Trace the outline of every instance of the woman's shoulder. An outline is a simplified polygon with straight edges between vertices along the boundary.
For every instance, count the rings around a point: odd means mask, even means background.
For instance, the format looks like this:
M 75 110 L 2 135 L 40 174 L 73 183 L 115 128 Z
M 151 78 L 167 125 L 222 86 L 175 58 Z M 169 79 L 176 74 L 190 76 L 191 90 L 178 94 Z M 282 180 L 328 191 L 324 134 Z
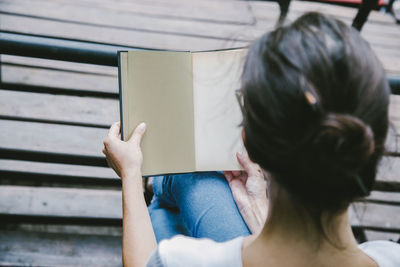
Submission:
M 366 254 L 376 261 L 379 267 L 396 267 L 400 266 L 400 244 L 394 242 L 388 241 L 371 241 L 360 244 L 359 246 Z
M 183 236 L 177 236 L 171 239 L 161 241 L 158 246 L 149 259 L 147 266 L 149 267 L 162 266 L 223 266 L 242 267 L 241 256 L 241 250 L 243 237 L 239 237 L 226 242 L 216 242 L 207 238 L 194 238 Z

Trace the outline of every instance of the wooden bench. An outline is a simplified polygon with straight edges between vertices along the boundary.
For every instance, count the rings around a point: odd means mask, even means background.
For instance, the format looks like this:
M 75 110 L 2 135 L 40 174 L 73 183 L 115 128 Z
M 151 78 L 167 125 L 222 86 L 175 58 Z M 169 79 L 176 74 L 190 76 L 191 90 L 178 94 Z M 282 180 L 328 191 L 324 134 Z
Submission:
M 214 1 L 154 0 L 150 2 L 133 1 L 88 0 L 72 1 L 28 0 L 0 1 L 0 177 L 0 265 L 121 265 L 121 208 L 120 181 L 108 167 L 101 152 L 103 139 L 110 124 L 119 119 L 117 70 L 115 52 L 123 48 L 152 48 L 190 50 L 203 50 L 246 45 L 265 31 L 272 28 L 279 14 L 277 3 L 230 1 Z M 393 153 L 384 160 L 374 192 L 365 202 L 358 202 L 353 206 L 352 221 L 359 240 L 390 239 L 397 240 L 400 235 L 400 189 L 400 159 L 398 153 Z M 400 75 L 400 29 L 385 15 L 373 12 L 362 33 L 370 42 L 390 75 L 394 93 L 399 94 L 400 88 L 394 86 Z M 288 19 L 294 18 L 309 10 L 322 10 L 350 23 L 357 9 L 294 1 Z M 392 95 L 391 118 L 396 128 L 400 130 L 400 97 Z M 64 52 L 57 51 L 56 47 L 64 47 Z M 17 44 L 30 44 L 21 47 Z

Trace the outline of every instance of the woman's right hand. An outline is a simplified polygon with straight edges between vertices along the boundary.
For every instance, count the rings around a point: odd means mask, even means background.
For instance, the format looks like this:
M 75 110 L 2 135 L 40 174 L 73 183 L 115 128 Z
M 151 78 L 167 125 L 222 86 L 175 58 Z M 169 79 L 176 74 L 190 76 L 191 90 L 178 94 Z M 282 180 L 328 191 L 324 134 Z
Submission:
M 226 178 L 231 189 L 233 197 L 242 216 L 252 234 L 259 234 L 264 226 L 268 212 L 268 201 L 264 173 L 258 164 L 252 162 L 246 154 L 241 153 L 237 153 L 237 158 L 244 171 L 228 171 L 224 172 Z
M 137 126 L 132 135 L 128 141 L 121 141 L 121 127 L 119 122 L 112 125 L 104 141 L 104 145 L 103 152 L 109 165 L 117 174 L 122 180 L 128 176 L 132 176 L 132 174 L 140 174 L 141 172 L 142 161 L 143 159 L 141 148 L 140 146 L 142 138 L 145 133 L 146 129 L 146 124 L 142 123 Z M 141 184 L 141 175 L 139 175 Z

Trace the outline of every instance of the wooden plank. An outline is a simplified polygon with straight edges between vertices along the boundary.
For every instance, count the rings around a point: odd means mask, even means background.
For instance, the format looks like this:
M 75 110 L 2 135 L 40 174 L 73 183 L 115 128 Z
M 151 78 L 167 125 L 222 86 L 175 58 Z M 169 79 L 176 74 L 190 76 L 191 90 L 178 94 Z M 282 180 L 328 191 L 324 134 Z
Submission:
M 54 174 L 74 176 L 82 176 L 104 178 L 108 179 L 110 178 L 119 179 L 115 172 L 111 168 L 97 167 L 87 166 L 73 165 L 69 165 L 52 163 L 32 162 L 28 161 L 8 160 L 0 159 L 0 170 L 11 171 L 30 172 L 48 174 L 50 175 Z
M 390 99 L 389 112 L 389 116 L 392 123 L 396 128 L 400 126 L 398 123 L 400 123 L 400 95 L 391 95 Z M 400 133 L 400 131 L 397 132 Z
M 121 191 L 117 190 L 84 189 L 72 188 L 37 187 L 13 186 L 4 185 L 0 187 L 0 213 L 5 214 L 25 215 L 46 216 L 46 215 L 64 217 L 106 218 L 121 219 L 122 217 Z
M 97 65 L 80 63 L 52 60 L 37 58 L 24 57 L 8 55 L 1 55 L 0 60 L 2 65 L 3 64 L 18 66 L 23 66 L 30 67 L 47 69 L 68 71 L 77 73 L 94 74 L 108 76 L 112 76 L 116 77 L 118 74 L 118 70 L 114 67 Z
M 0 169 L 0 185 L 27 186 L 55 187 L 79 188 L 98 189 L 106 189 L 121 190 L 121 180 L 117 178 L 107 178 L 91 176 L 76 176 L 56 174 L 47 174 L 40 172 L 25 171 L 11 170 L 4 170 Z
M 63 38 L 104 43 L 114 45 L 119 45 L 139 47 L 165 49 L 192 51 L 219 49 L 233 47 L 241 47 L 247 45 L 247 42 L 236 41 L 232 40 L 221 40 L 198 37 L 181 36 L 161 33 L 157 33 L 119 29 L 113 29 L 95 26 L 67 23 L 42 19 L 24 17 L 0 14 L 0 19 L 2 23 L 2 30 L 28 34 L 41 35 Z
M 121 12 L 126 12 L 128 11 L 136 15 L 140 15 L 156 17 L 175 18 L 188 20 L 211 21 L 221 23 L 248 24 L 253 23 L 253 17 L 248 3 L 244 1 L 195 1 L 170 1 L 167 3 L 161 4 L 157 1 L 119 1 L 117 5 L 113 2 L 107 1 L 82 0 L 75 3 L 78 7 L 86 6 L 93 7 L 94 5 L 106 8 L 110 11 L 113 10 Z M 65 2 L 65 0 L 56 0 L 59 2 Z
M 400 158 L 398 157 L 384 157 L 381 162 L 379 166 L 377 177 L 377 180 L 380 181 L 396 182 L 400 182 Z
M 19 231 L 8 231 L 0 230 L 0 237 L 0 265 L 5 266 L 78 266 L 122 266 L 121 257 L 121 237 L 117 236 L 92 235 L 74 234 L 65 234 Z
M 400 234 L 393 233 L 389 233 L 374 231 L 365 231 L 365 235 L 366 235 L 368 241 L 379 240 L 391 240 L 397 242 L 400 238 Z
M 183 20 L 178 18 L 138 15 L 127 10 L 118 11 L 109 9 L 100 5 L 82 6 L 78 6 L 70 1 L 58 2 L 45 0 L 35 1 L 36 9 L 26 8 L 31 5 L 31 1 L 21 0 L 17 1 L 0 1 L 0 6 L 3 12 L 10 14 L 15 14 L 39 17 L 51 20 L 61 20 L 65 22 L 87 24 L 92 26 L 127 29 L 163 33 L 174 35 L 198 36 L 207 38 L 249 40 L 253 40 L 255 36 L 250 33 L 252 32 L 244 29 L 249 29 L 249 25 L 236 24 L 236 19 L 234 24 L 219 23 L 214 21 Z M 212 10 L 222 13 L 220 8 Z M 197 11 L 200 3 L 196 3 Z M 213 19 L 222 17 L 220 15 Z M 240 2 L 233 2 L 236 5 Z M 52 13 L 47 11 L 52 9 Z
M 355 215 L 359 221 L 359 226 L 371 226 L 389 229 L 393 228 L 399 230 L 400 228 L 400 216 L 397 215 L 400 214 L 400 206 L 387 205 L 371 203 L 355 203 L 351 205 L 353 206 Z M 357 225 L 357 223 L 352 222 L 353 225 Z
M 4 115 L 26 118 L 31 118 L 84 123 L 93 123 L 95 122 L 106 125 L 110 125 L 114 122 L 119 121 L 119 101 L 116 99 L 106 99 L 86 97 L 67 96 L 37 93 L 17 92 L 5 90 L 0 90 L 0 117 Z M 45 82 L 44 78 L 42 81 Z
M 104 157 L 101 151 L 103 147 L 103 140 L 106 135 L 108 130 L 102 129 L 83 127 L 68 126 L 39 123 L 20 122 L 16 121 L 0 120 L 0 127 L 3 131 L 0 131 L 0 147 L 7 148 L 12 148 L 43 151 L 50 152 L 67 153 L 80 155 L 97 156 Z
M 11 225 L 7 224 L 2 225 L 2 230 L 13 231 L 35 232 L 37 233 L 42 232 L 42 233 L 67 234 L 95 235 L 122 237 L 122 226 L 112 226 L 74 225 L 47 224 L 28 224 L 22 223 L 20 224 L 15 224 Z
M 118 93 L 118 79 L 114 76 L 106 76 L 99 74 L 76 73 L 59 70 L 45 69 L 41 68 L 16 66 L 5 64 L 1 64 L 2 82 L 5 83 L 33 86 L 43 86 L 55 88 L 63 88 L 75 90 L 81 90 L 101 92 L 114 93 Z
M 400 207 L 400 192 L 392 193 L 382 192 L 372 191 L 370 195 L 365 199 L 368 201 L 380 201 L 378 200 L 384 201 L 393 202 L 393 205 L 397 205 L 398 202 Z

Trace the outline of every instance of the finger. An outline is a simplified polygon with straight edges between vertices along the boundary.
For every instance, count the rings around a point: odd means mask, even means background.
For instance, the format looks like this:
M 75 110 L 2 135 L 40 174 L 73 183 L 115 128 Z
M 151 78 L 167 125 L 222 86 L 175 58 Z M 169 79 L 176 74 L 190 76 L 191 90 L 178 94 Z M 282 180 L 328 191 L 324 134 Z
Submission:
M 237 152 L 236 154 L 239 164 L 243 167 L 246 172 L 249 164 L 249 163 L 247 159 L 247 157 L 245 157 L 245 155 L 241 152 Z
M 240 211 L 244 207 L 249 205 L 249 200 L 247 191 L 245 186 L 239 180 L 235 179 L 233 179 L 232 182 L 229 183 L 230 188 L 235 201 Z
M 112 138 L 117 137 L 120 133 L 120 122 L 116 122 L 112 124 L 108 133 L 108 137 Z
M 257 164 L 255 164 L 252 162 L 251 161 L 247 155 L 247 154 L 240 152 L 237 153 L 237 158 L 239 162 L 239 163 L 249 175 L 252 174 L 254 174 L 259 169 Z
M 142 138 L 146 130 L 146 124 L 143 122 L 137 126 L 128 142 L 137 143 L 135 144 L 140 145 L 141 141 Z
M 230 171 L 223 171 L 224 174 L 226 179 L 228 182 L 229 183 L 230 183 L 233 177 L 232 176 L 232 172 Z

